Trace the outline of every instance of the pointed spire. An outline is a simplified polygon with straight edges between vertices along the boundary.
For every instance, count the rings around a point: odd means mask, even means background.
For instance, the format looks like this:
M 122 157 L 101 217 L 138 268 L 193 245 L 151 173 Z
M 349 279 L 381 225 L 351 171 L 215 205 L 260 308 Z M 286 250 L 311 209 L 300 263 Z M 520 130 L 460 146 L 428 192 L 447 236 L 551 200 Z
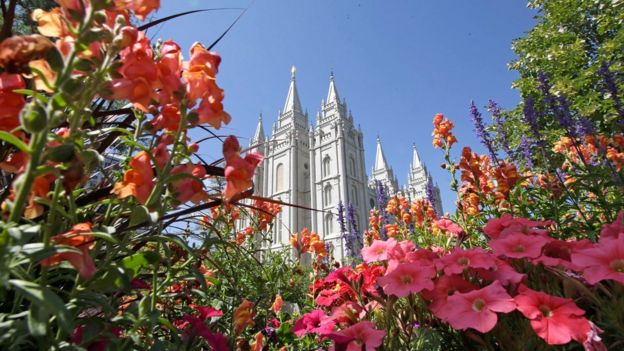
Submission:
M 388 168 L 386 159 L 384 154 L 379 136 L 377 136 L 377 141 L 376 156 L 375 161 L 374 170 L 384 170 Z
M 412 168 L 417 168 L 422 166 L 420 157 L 419 156 L 415 143 L 413 145 L 412 166 L 411 164 Z
M 262 117 L 262 113 L 260 113 L 257 126 L 252 142 L 261 142 L 265 140 L 265 135 L 263 127 Z
M 334 74 L 331 70 L 330 77 L 330 82 L 329 89 L 327 97 L 327 103 L 336 102 L 336 103 L 340 103 L 340 101 L 335 82 L 334 78 Z
M 301 102 L 300 101 L 296 85 L 296 67 L 293 65 L 291 68 L 291 80 L 286 100 L 283 109 L 282 113 L 287 113 L 291 111 L 295 111 L 302 112 Z

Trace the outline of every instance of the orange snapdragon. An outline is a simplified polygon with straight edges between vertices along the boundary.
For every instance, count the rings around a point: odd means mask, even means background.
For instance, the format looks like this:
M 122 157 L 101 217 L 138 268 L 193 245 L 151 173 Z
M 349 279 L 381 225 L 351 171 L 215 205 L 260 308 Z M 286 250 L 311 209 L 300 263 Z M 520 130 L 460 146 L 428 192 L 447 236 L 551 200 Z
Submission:
M 234 312 L 233 318 L 234 326 L 234 330 L 236 335 L 240 334 L 243 331 L 249 326 L 253 326 L 255 323 L 253 319 L 255 315 L 253 311 L 253 303 L 246 299 L 244 299 Z
M 455 125 L 447 118 L 445 118 L 443 114 L 439 113 L 434 116 L 433 122 L 434 126 L 434 130 L 432 133 L 433 139 L 432 143 L 435 148 L 442 148 L 446 146 L 450 148 L 453 144 L 457 142 L 456 138 L 451 132 Z
M 126 171 L 122 182 L 117 182 L 112 191 L 114 193 L 120 198 L 125 198 L 129 196 L 134 196 L 138 202 L 145 205 L 153 189 L 154 185 L 153 177 L 154 175 L 151 164 L 149 155 L 145 151 L 141 151 L 133 157 L 129 164 L 130 165 L 130 169 Z
M 233 197 L 250 188 L 253 186 L 252 178 L 256 168 L 263 158 L 262 154 L 255 152 L 250 152 L 242 159 L 240 155 L 240 146 L 235 136 L 230 136 L 223 142 L 223 153 L 226 164 L 225 171 L 226 185 L 223 196 L 225 202 L 228 203 Z
M 50 239 L 52 244 L 59 245 L 71 246 L 80 250 L 80 253 L 74 252 L 66 252 L 58 253 L 41 261 L 41 265 L 45 267 L 51 267 L 57 265 L 63 261 L 69 261 L 72 266 L 79 272 L 80 276 L 87 279 L 92 277 L 97 270 L 91 257 L 89 252 L 94 246 L 94 237 L 87 235 L 81 235 L 84 233 L 89 233 L 93 231 L 90 223 L 81 223 L 73 226 L 67 233 L 56 235 Z

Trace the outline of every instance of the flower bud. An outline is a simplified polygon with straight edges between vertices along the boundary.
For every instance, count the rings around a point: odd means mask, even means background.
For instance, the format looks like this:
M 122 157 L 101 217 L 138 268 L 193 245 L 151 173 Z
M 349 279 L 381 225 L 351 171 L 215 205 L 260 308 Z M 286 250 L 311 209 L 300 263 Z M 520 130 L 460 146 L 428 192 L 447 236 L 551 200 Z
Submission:
M 36 104 L 29 104 L 22 110 L 20 115 L 21 123 L 25 130 L 31 133 L 36 133 L 41 131 L 45 129 L 47 125 L 47 120 L 46 111 L 40 105 Z
M 121 49 L 129 46 L 136 42 L 138 35 L 138 31 L 135 27 L 129 26 L 125 26 L 121 28 L 118 34 L 113 41 L 113 45 L 118 48 Z

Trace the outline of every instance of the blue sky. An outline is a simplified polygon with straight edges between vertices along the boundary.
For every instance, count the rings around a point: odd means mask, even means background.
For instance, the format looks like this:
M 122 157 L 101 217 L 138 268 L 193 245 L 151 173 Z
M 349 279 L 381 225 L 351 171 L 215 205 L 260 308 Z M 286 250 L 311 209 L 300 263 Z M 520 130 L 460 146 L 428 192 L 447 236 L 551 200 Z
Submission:
M 534 11 L 526 7 L 526 2 L 518 0 L 363 1 L 309 0 L 256 0 L 240 21 L 215 49 L 223 59 L 217 83 L 226 91 L 225 108 L 233 117 L 232 123 L 221 130 L 222 134 L 236 134 L 245 145 L 255 129 L 259 113 L 263 113 L 267 133 L 284 102 L 289 82 L 291 65 L 297 65 L 297 83 L 303 107 L 308 110 L 312 121 L 327 93 L 330 70 L 334 71 L 340 96 L 345 97 L 357 123 L 361 125 L 364 135 L 367 169 L 373 166 L 376 135 L 380 136 L 387 157 L 401 183 L 405 183 L 411 155 L 411 145 L 415 143 L 422 157 L 440 186 L 445 210 L 452 210 L 455 196 L 449 189 L 450 176 L 438 166 L 443 161 L 441 151 L 431 147 L 432 117 L 440 111 L 455 121 L 459 146 L 468 145 L 482 151 L 472 130 L 468 109 L 471 100 L 484 107 L 491 98 L 504 107 L 513 107 L 519 100 L 518 93 L 510 88 L 517 75 L 507 69 L 507 63 L 514 58 L 511 46 L 512 39 L 520 37 L 534 25 Z M 152 30 L 148 34 L 159 38 L 176 40 L 183 48 L 187 59 L 189 46 L 196 40 L 210 45 L 239 14 L 240 10 L 224 10 L 191 15 L 171 21 Z M 156 18 L 188 10 L 225 7 L 247 7 L 250 1 L 164 0 Z M 220 158 L 219 147 L 207 144 L 199 152 L 209 159 Z

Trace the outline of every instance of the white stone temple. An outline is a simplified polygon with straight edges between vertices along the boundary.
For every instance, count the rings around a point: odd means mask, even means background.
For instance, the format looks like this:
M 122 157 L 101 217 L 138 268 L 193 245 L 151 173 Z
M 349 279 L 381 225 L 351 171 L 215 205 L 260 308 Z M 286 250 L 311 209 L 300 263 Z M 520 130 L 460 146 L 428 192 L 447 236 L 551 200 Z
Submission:
M 261 115 L 250 146 L 264 154 L 265 158 L 254 174 L 255 194 L 280 200 L 289 203 L 318 210 L 313 211 L 284 205 L 273 227 L 273 249 L 288 246 L 290 234 L 306 227 L 317 233 L 333 248 L 334 256 L 339 261 L 345 256 L 344 245 L 337 220 L 336 206 L 340 202 L 353 205 L 357 228 L 360 233 L 367 228 L 369 210 L 376 205 L 375 186 L 377 180 L 381 181 L 388 196 L 399 194 L 412 200 L 426 196 L 426 189 L 429 182 L 438 214 L 442 214 L 440 193 L 414 147 L 407 184 L 401 189 L 392 169 L 388 164 L 379 138 L 377 139 L 375 163 L 369 177 L 366 172 L 362 129 L 354 125 L 354 120 L 345 100 L 340 98 L 333 73 L 330 76 L 327 98 L 321 101 L 320 111 L 316 113 L 315 124 L 310 124 L 308 113 L 302 108 L 296 83 L 296 71 L 293 65 L 291 72 L 291 78 L 285 103 L 272 127 L 270 136 L 266 137 Z

